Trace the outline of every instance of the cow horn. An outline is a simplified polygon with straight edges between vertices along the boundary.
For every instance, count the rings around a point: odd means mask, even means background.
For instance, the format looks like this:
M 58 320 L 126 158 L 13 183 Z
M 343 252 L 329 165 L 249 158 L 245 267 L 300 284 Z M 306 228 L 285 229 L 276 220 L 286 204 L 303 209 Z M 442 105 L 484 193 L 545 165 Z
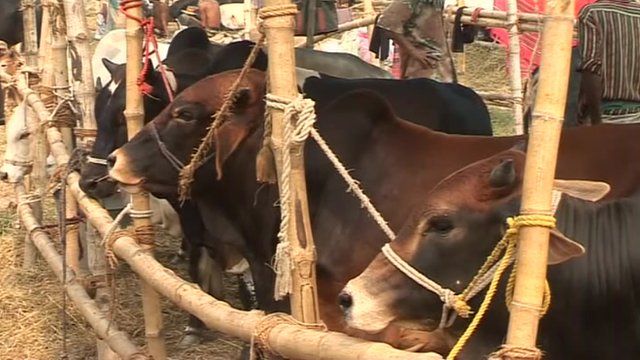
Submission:
M 497 166 L 493 169 L 490 175 L 489 179 L 489 183 L 491 187 L 498 188 L 504 187 L 512 184 L 515 182 L 516 178 L 514 163 L 512 159 L 508 159 L 503 161 Z

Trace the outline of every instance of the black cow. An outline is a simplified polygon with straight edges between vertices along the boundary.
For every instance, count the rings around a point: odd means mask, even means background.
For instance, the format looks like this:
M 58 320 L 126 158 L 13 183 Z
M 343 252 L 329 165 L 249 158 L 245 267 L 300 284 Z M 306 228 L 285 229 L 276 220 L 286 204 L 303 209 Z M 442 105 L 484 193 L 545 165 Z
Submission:
M 637 191 L 638 177 L 626 172 L 612 176 L 625 176 L 637 186 L 628 196 L 596 202 L 606 193 L 608 187 L 579 181 L 577 187 L 571 182 L 557 182 L 556 189 L 564 193 L 555 214 L 558 228 L 550 233 L 548 279 L 553 299 L 548 312 L 542 319 L 537 343 L 547 359 L 640 359 L 640 277 L 640 244 L 637 239 L 640 234 L 640 195 Z M 459 294 L 466 287 L 504 233 L 506 219 L 520 212 L 525 155 L 520 149 L 511 149 L 461 169 L 444 180 L 424 199 L 425 203 L 403 228 L 391 246 L 394 252 L 420 272 Z M 350 324 L 373 331 L 383 327 L 392 319 L 440 319 L 443 306 L 438 296 L 422 288 L 392 266 L 385 256 L 379 255 L 362 274 L 348 284 L 342 296 L 346 316 Z M 465 349 L 456 359 L 482 359 L 499 347 L 507 331 L 508 316 L 503 285 L 491 307 Z M 611 151 L 620 147 L 611 131 L 638 131 L 639 127 L 616 127 L 592 127 L 590 131 L 603 133 L 600 145 Z M 574 162 L 558 168 L 560 174 L 573 167 L 574 175 L 590 167 L 603 170 L 611 166 L 604 162 L 588 164 L 590 158 L 579 167 Z M 451 331 L 459 334 L 469 322 L 463 319 L 453 323 Z M 479 296 L 468 303 L 476 310 L 481 300 Z M 567 194 L 585 197 L 588 201 L 578 199 Z M 630 165 L 632 172 L 639 167 Z M 594 152 L 603 151 L 599 146 Z M 578 257 L 561 264 L 572 257 Z
M 392 80 L 388 79 L 344 79 L 325 77 L 323 78 L 311 77 L 305 80 L 303 90 L 304 94 L 319 104 L 326 105 L 344 94 L 354 90 L 370 90 L 384 96 L 392 105 L 395 113 L 401 118 L 437 131 L 454 134 L 479 135 L 492 135 L 492 127 L 489 112 L 481 97 L 471 89 L 459 84 L 449 83 L 442 83 L 429 79 Z

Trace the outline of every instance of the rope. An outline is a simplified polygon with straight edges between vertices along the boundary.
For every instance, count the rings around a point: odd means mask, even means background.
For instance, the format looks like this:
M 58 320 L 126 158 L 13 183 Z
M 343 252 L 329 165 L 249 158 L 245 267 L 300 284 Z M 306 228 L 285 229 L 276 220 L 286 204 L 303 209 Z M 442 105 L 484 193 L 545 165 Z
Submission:
M 115 269 L 115 268 L 118 263 L 117 257 L 115 255 L 112 250 L 113 244 L 120 236 L 115 236 L 117 232 L 116 231 L 123 219 L 131 210 L 131 203 L 128 203 L 118 214 L 114 220 L 111 226 L 105 234 L 102 240 L 101 246 L 105 247 L 105 256 L 109 265 L 111 269 Z M 120 233 L 119 235 L 125 235 Z
M 280 177 L 280 186 L 281 222 L 278 234 L 279 242 L 276 248 L 273 265 L 276 276 L 274 291 L 274 300 L 280 300 L 290 293 L 292 285 L 291 272 L 293 265 L 291 261 L 291 246 L 288 233 L 289 229 L 292 209 L 290 183 L 291 163 L 291 150 L 299 147 L 304 143 L 315 123 L 314 102 L 300 95 L 292 101 L 270 94 L 266 95 L 267 106 L 284 111 L 284 141 L 281 153 L 282 159 L 282 165 Z
M 269 344 L 269 337 L 272 330 L 276 327 L 283 324 L 300 326 L 309 329 L 324 331 L 327 331 L 327 327 L 323 324 L 307 323 L 301 322 L 292 317 L 291 315 L 283 313 L 273 313 L 263 317 L 255 326 L 251 338 L 250 360 L 256 359 L 255 344 L 259 348 L 271 354 L 277 354 L 271 347 Z
M 507 219 L 507 222 L 509 226 L 505 234 L 496 247 L 500 247 L 505 249 L 504 254 L 493 277 L 486 295 L 472 321 L 463 334 L 459 339 L 447 357 L 447 359 L 453 359 L 457 356 L 474 332 L 486 313 L 497 291 L 498 284 L 502 275 L 513 259 L 517 243 L 519 228 L 524 227 L 536 226 L 543 227 L 554 228 L 556 223 L 554 216 L 543 214 L 530 214 Z M 550 303 L 548 282 L 545 287 L 545 297 L 548 301 L 543 301 L 543 306 L 539 309 L 541 316 L 545 314 Z M 519 351 L 523 350 L 529 353 L 538 352 L 540 350 L 533 348 L 516 348 L 508 346 L 504 348 L 508 351 Z M 510 306 L 510 299 L 512 298 L 513 284 L 511 287 L 507 286 L 506 294 L 507 300 L 507 306 Z M 495 249 L 481 269 L 485 269 L 488 262 L 495 261 L 494 257 L 496 254 Z M 511 275 L 515 274 L 516 263 L 512 269 Z M 474 283 L 472 279 L 469 288 Z M 514 359 L 520 356 L 513 356 Z
M 519 347 L 507 345 L 502 345 L 500 349 L 489 356 L 488 360 L 495 360 L 507 358 L 510 359 L 523 359 L 542 360 L 542 351 L 536 348 Z
M 236 95 L 241 82 L 244 78 L 253 64 L 258 54 L 265 39 L 264 33 L 262 34 L 250 53 L 238 76 L 225 95 L 222 106 L 219 111 L 212 116 L 213 120 L 207 131 L 198 148 L 192 156 L 189 163 L 180 170 L 179 183 L 179 194 L 182 201 L 190 198 L 190 192 L 191 186 L 194 180 L 195 171 L 206 161 L 207 155 L 210 151 L 215 138 L 215 132 L 222 124 L 232 110 Z
M 141 92 L 146 95 L 150 95 L 154 88 L 149 84 L 145 82 L 146 76 L 150 69 L 150 61 L 151 55 L 155 54 L 163 83 L 170 102 L 174 101 L 174 96 L 173 89 L 168 79 L 165 65 L 162 62 L 159 51 L 158 42 L 154 32 L 154 18 L 150 17 L 146 19 L 141 18 L 131 14 L 129 10 L 143 7 L 143 0 L 121 0 L 120 5 L 120 10 L 126 17 L 139 23 L 144 35 L 143 56 L 143 66 L 137 80 L 137 84 Z M 150 49 L 153 45 L 153 50 Z

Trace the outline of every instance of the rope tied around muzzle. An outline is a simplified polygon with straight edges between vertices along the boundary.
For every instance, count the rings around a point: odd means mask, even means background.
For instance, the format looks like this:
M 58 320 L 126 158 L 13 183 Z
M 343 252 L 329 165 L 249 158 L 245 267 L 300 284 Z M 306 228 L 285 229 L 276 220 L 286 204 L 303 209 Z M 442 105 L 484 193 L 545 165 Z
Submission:
M 447 359 L 454 359 L 459 353 L 477 328 L 487 311 L 497 291 L 499 282 L 503 274 L 509 265 L 514 264 L 510 274 L 506 289 L 506 305 L 511 308 L 517 263 L 514 258 L 517 243 L 519 228 L 529 226 L 546 227 L 552 229 L 557 225 L 554 216 L 546 214 L 529 214 L 507 219 L 508 228 L 502 238 L 493 249 L 476 275 L 462 293 L 458 295 L 451 290 L 443 287 L 418 271 L 405 261 L 387 244 L 382 248 L 382 252 L 392 265 L 422 287 L 438 295 L 443 302 L 443 307 L 440 328 L 451 326 L 455 318 L 456 314 L 466 319 L 473 313 L 467 302 L 485 288 L 489 286 L 486 294 L 476 314 L 463 334 L 448 355 Z M 542 317 L 547 311 L 550 305 L 551 297 L 548 284 L 546 282 L 542 306 L 536 309 Z M 506 346 L 500 352 L 500 356 L 512 357 L 509 352 L 510 347 Z M 528 354 L 539 353 L 539 349 L 525 349 Z M 522 351 L 522 347 L 513 350 Z M 452 309 L 454 314 L 449 314 Z

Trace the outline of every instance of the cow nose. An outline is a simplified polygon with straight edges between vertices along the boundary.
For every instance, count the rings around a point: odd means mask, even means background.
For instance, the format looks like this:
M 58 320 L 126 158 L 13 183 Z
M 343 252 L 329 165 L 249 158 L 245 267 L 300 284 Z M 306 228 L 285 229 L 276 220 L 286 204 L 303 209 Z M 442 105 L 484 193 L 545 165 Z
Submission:
M 113 168 L 116 162 L 117 158 L 118 157 L 114 154 L 110 154 L 106 159 L 108 168 L 111 169 Z
M 338 298 L 338 302 L 343 311 L 344 312 L 345 312 L 351 308 L 353 304 L 353 299 L 351 295 L 347 292 L 343 291 L 339 294 Z
M 96 188 L 98 182 L 97 182 L 95 178 L 89 179 L 81 178 L 79 182 L 79 185 L 81 189 L 85 192 L 90 191 Z
M 8 174 L 5 172 L 0 172 L 0 180 L 2 181 L 6 181 L 8 178 Z

